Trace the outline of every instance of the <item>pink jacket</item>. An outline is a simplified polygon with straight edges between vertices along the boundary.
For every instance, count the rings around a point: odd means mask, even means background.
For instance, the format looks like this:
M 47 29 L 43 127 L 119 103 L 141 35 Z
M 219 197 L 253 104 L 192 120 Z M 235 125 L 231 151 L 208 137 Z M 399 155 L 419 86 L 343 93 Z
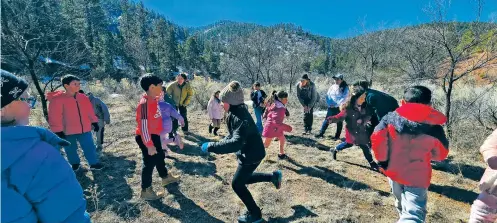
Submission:
M 84 94 L 78 93 L 74 96 L 71 96 L 62 91 L 57 91 L 53 92 L 47 93 L 46 97 L 49 102 L 48 113 L 48 121 L 52 132 L 64 132 L 64 134 L 69 135 L 80 134 L 92 131 L 91 123 L 98 123 L 98 119 L 95 114 L 91 103 L 88 97 Z
M 492 134 L 488 137 L 480 148 L 480 153 L 482 154 L 485 161 L 488 165 L 481 179 L 479 187 L 481 191 L 485 191 L 489 189 L 491 185 L 493 185 L 497 175 L 497 130 L 494 130 Z M 491 199 L 497 200 L 497 197 L 488 198 Z M 497 207 L 497 204 L 494 206 Z
M 283 136 L 283 132 L 290 132 L 292 131 L 292 127 L 288 125 L 283 123 L 285 116 L 286 108 L 281 102 L 277 101 L 269 107 L 265 112 L 263 116 L 263 118 L 267 120 L 264 123 L 264 129 L 262 135 L 265 137 L 270 138 Z
M 219 100 L 215 98 L 211 98 L 208 103 L 207 110 L 208 110 L 208 114 L 210 119 L 223 119 L 224 115 L 224 109 L 222 104 Z

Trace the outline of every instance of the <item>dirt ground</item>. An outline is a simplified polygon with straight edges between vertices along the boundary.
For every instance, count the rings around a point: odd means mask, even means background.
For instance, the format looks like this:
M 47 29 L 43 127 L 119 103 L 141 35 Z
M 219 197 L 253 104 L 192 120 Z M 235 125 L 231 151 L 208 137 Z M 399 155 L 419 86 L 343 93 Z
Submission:
M 166 195 L 162 200 L 150 202 L 141 201 L 139 197 L 140 193 L 141 153 L 134 140 L 135 118 L 134 111 L 124 98 L 118 98 L 109 102 L 113 123 L 106 127 L 106 142 L 100 158 L 107 168 L 93 174 L 86 166 L 76 174 L 88 198 L 88 209 L 94 222 L 235 222 L 236 218 L 246 209 L 231 189 L 231 180 L 237 166 L 235 154 L 202 156 L 198 148 L 201 143 L 219 139 L 208 135 L 207 128 L 209 122 L 205 112 L 189 112 L 191 134 L 186 137 L 184 151 L 172 146 L 172 159 L 166 159 L 167 166 L 172 172 L 180 174 L 182 178 L 181 183 L 165 187 Z M 259 166 L 258 171 L 269 172 L 279 169 L 283 171 L 283 182 L 281 190 L 277 190 L 269 183 L 261 183 L 248 186 L 261 209 L 267 222 L 395 222 L 398 216 L 393 205 L 394 200 L 390 193 L 386 177 L 369 169 L 360 149 L 353 147 L 338 154 L 338 160 L 334 162 L 328 150 L 338 143 L 329 139 L 317 140 L 312 136 L 302 136 L 302 118 L 297 110 L 290 110 L 292 115 L 286 122 L 294 127 L 294 132 L 287 135 L 288 142 L 286 150 L 290 160 L 277 160 L 278 142 L 273 142 L 267 153 L 265 161 Z M 434 165 L 434 172 L 429 194 L 428 213 L 428 222 L 466 222 L 471 203 L 477 196 L 477 183 L 483 172 L 482 166 L 463 164 L 454 159 L 452 153 L 447 162 Z M 314 134 L 319 129 L 323 118 L 314 118 Z M 160 179 L 155 172 L 154 179 L 154 189 L 161 190 Z M 334 133 L 334 126 L 328 130 L 327 135 Z M 227 134 L 223 126 L 220 134 Z

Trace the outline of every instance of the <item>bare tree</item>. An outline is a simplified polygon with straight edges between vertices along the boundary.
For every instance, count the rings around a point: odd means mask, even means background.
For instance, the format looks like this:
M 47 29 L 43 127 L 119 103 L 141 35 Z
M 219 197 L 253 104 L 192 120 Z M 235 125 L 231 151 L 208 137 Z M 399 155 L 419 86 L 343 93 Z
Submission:
M 47 86 L 43 87 L 40 83 L 40 76 L 43 72 L 43 68 L 40 62 L 40 58 L 52 58 L 56 60 L 64 62 L 64 66 L 61 66 L 61 70 L 65 68 L 73 68 L 85 61 L 85 58 L 88 53 L 85 47 L 69 27 L 59 12 L 60 8 L 59 1 L 51 0 L 2 0 L 1 15 L 2 28 L 1 26 L 2 66 L 7 66 L 12 70 L 21 74 L 28 73 L 40 97 L 44 114 L 46 119 L 48 118 L 47 103 L 45 96 L 45 91 Z M 55 72 L 50 75 L 55 76 L 59 74 Z
M 447 132 L 451 137 L 451 126 L 454 122 L 451 118 L 452 100 L 455 85 L 458 81 L 462 80 L 470 75 L 474 72 L 484 68 L 496 62 L 497 56 L 497 38 L 493 35 L 485 35 L 484 31 L 489 30 L 495 34 L 497 30 L 495 26 L 489 26 L 486 24 L 482 24 L 477 21 L 471 23 L 461 34 L 461 27 L 458 27 L 458 23 L 447 21 L 447 8 L 450 7 L 450 3 L 443 0 L 436 0 L 434 4 L 429 6 L 426 11 L 432 17 L 432 24 L 429 25 L 424 37 L 435 49 L 440 51 L 445 59 L 438 66 L 440 69 L 437 75 L 443 80 L 438 82 L 445 94 L 445 107 L 444 112 L 448 119 L 447 127 Z M 482 53 L 474 52 L 478 47 L 483 48 Z M 478 15 L 481 8 L 481 2 L 478 8 Z

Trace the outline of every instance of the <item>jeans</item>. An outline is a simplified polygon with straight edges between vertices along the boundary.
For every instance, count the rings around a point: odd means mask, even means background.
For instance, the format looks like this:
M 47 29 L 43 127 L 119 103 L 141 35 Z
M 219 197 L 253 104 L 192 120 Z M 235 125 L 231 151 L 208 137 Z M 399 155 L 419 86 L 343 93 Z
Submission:
M 400 218 L 398 222 L 406 223 L 410 223 L 425 222 L 427 212 L 426 208 L 427 204 L 427 193 L 428 189 L 426 188 L 411 187 L 400 184 L 394 181 L 389 178 L 389 183 L 391 187 L 393 193 L 395 197 L 395 206 L 399 214 Z
M 179 111 L 179 112 L 182 117 L 183 117 L 184 121 L 184 127 L 182 127 L 182 129 L 184 132 L 188 131 L 188 125 L 187 110 L 186 106 L 179 106 L 175 108 Z M 177 130 L 179 126 L 179 124 L 178 120 L 174 119 L 173 120 L 173 124 L 172 133 L 175 133 Z
M 332 116 L 336 115 L 340 113 L 340 109 L 337 107 L 334 108 L 328 107 L 326 117 Z M 338 122 L 336 123 L 337 127 L 335 135 L 335 138 L 339 138 L 340 137 L 343 126 L 343 122 Z M 329 125 L 328 121 L 326 118 L 323 122 L 320 132 L 321 135 L 324 135 Z
M 254 107 L 254 112 L 256 119 L 256 125 L 259 132 L 260 133 L 262 133 L 263 129 L 262 117 L 263 113 L 263 108 L 259 107 Z
M 237 195 L 242 201 L 245 205 L 251 214 L 257 216 L 261 214 L 261 210 L 257 205 L 252 196 L 246 185 L 261 182 L 271 182 L 273 174 L 261 173 L 254 172 L 260 163 L 255 163 L 257 164 L 243 165 L 239 164 L 232 181 L 232 187 L 234 191 Z
M 93 165 L 98 163 L 98 161 L 95 144 L 94 145 L 93 137 L 91 132 L 85 132 L 87 133 L 68 135 L 66 136 L 66 140 L 72 144 L 64 148 L 67 155 L 68 160 L 71 165 L 80 164 L 80 159 L 77 151 L 78 147 L 78 141 L 83 151 L 84 155 L 87 160 L 89 165 Z
M 304 113 L 304 127 L 306 131 L 310 131 L 312 130 L 313 120 L 313 109 L 312 107 L 308 113 Z
M 366 160 L 371 164 L 371 163 L 375 161 L 373 160 L 369 145 L 358 145 L 358 147 L 360 147 Z M 353 146 L 353 144 L 350 144 L 346 142 L 341 142 L 335 149 L 336 151 L 340 151 L 344 150 Z
M 148 153 L 148 148 L 144 144 L 142 140 L 141 136 L 137 135 L 135 139 L 142 153 L 143 165 L 142 164 L 141 187 L 142 189 L 146 189 L 152 185 L 152 180 L 153 172 L 154 168 L 156 168 L 161 178 L 165 178 L 169 175 L 164 161 L 165 157 L 164 151 L 162 149 L 161 143 L 161 139 L 159 135 L 151 135 L 151 139 L 153 144 L 157 151 L 157 154 L 150 156 Z

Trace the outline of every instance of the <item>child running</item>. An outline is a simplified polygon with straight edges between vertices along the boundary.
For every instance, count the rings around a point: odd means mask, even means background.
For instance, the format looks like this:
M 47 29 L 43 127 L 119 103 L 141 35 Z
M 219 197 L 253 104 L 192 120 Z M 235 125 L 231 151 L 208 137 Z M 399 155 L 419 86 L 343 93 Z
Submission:
M 223 117 L 224 113 L 224 109 L 220 99 L 219 98 L 220 91 L 216 91 L 211 97 L 208 103 L 207 109 L 208 111 L 209 118 L 211 119 L 211 123 L 209 126 L 209 134 L 213 134 L 212 133 L 216 136 L 218 136 L 217 132 L 220 128 L 221 120 Z
M 474 202 L 471 207 L 471 212 L 470 216 L 469 223 L 494 223 L 497 219 L 497 130 L 494 130 L 492 134 L 488 137 L 480 148 L 480 153 L 482 154 L 484 159 L 487 164 L 487 167 L 481 179 L 479 187 L 481 191 L 478 197 Z
M 406 89 L 404 93 L 404 98 L 401 102 L 401 107 L 383 117 L 371 137 L 373 152 L 381 167 L 383 173 L 387 176 L 396 201 L 395 205 L 400 217 L 399 222 L 425 222 L 426 214 L 428 188 L 430 184 L 432 173 L 431 161 L 442 161 L 448 156 L 448 141 L 442 126 L 447 120 L 443 114 L 431 107 L 432 92 L 424 86 L 414 86 Z
M 179 177 L 168 174 L 168 171 L 165 165 L 165 154 L 162 148 L 162 144 L 160 135 L 163 130 L 163 126 L 161 114 L 159 109 L 158 100 L 162 92 L 162 87 L 163 81 L 158 77 L 151 74 L 146 74 L 140 78 L 140 85 L 145 92 L 138 104 L 136 112 L 136 118 L 137 126 L 135 131 L 136 135 L 135 139 L 142 153 L 143 163 L 141 177 L 141 198 L 145 200 L 154 200 L 162 198 L 163 193 L 157 193 L 153 190 L 152 185 L 153 170 L 157 169 L 159 175 L 162 179 L 162 186 L 179 181 Z
M 287 104 L 288 100 L 288 93 L 283 91 L 278 92 L 273 94 L 266 102 L 267 108 L 263 116 L 264 121 L 265 119 L 264 126 L 262 136 L 265 137 L 264 145 L 265 149 L 269 147 L 273 139 L 274 138 L 278 138 L 280 146 L 280 151 L 277 158 L 283 159 L 287 157 L 284 150 L 286 139 L 283 132 L 292 132 L 292 127 L 288 125 L 283 123 L 285 117 L 286 109 L 285 105 Z
M 1 217 L 0 222 L 10 223 L 15 222 L 48 222 L 71 223 L 90 223 L 90 217 L 86 210 L 87 203 L 84 197 L 83 191 L 74 173 L 58 149 L 62 146 L 68 146 L 70 142 L 64 141 L 46 128 L 28 126 L 31 109 L 35 106 L 36 98 L 29 95 L 28 90 L 28 82 L 8 72 L 1 70 L 0 82 L 2 99 L 1 104 L 1 202 Z
M 171 102 L 170 98 L 167 94 L 164 86 L 162 89 L 163 91 L 160 96 L 158 104 L 159 108 L 162 118 L 163 129 L 160 135 L 161 139 L 162 148 L 164 151 L 166 157 L 169 157 L 170 150 L 168 146 L 169 143 L 173 142 L 178 145 L 180 149 L 183 149 L 183 145 L 180 134 L 174 133 L 172 138 L 170 137 L 173 129 L 173 125 L 172 118 L 177 119 L 182 127 L 184 124 L 184 120 L 183 118 L 170 102 Z
M 265 149 L 257 127 L 244 102 L 244 97 L 243 90 L 239 83 L 235 81 L 229 84 L 221 91 L 220 96 L 224 109 L 227 113 L 226 123 L 229 134 L 225 138 L 218 142 L 209 142 L 202 144 L 201 148 L 202 152 L 206 153 L 211 152 L 219 154 L 224 154 L 236 152 L 239 164 L 232 181 L 232 188 L 248 209 L 248 212 L 238 218 L 238 222 L 243 223 L 258 223 L 263 221 L 261 210 L 257 205 L 246 185 L 261 182 L 272 182 L 277 189 L 281 188 L 282 174 L 279 170 L 272 173 L 262 173 L 254 172 L 265 156 Z
M 364 103 L 364 99 L 357 94 L 353 94 L 342 107 L 340 113 L 334 116 L 327 117 L 328 121 L 331 123 L 341 122 L 345 120 L 346 124 L 345 135 L 346 140 L 338 145 L 331 151 L 334 160 L 337 160 L 337 153 L 354 145 L 356 145 L 361 148 L 365 158 L 368 162 L 372 170 L 378 171 L 378 167 L 376 163 L 373 159 L 370 150 L 370 133 L 372 130 L 369 123 L 373 113 Z

